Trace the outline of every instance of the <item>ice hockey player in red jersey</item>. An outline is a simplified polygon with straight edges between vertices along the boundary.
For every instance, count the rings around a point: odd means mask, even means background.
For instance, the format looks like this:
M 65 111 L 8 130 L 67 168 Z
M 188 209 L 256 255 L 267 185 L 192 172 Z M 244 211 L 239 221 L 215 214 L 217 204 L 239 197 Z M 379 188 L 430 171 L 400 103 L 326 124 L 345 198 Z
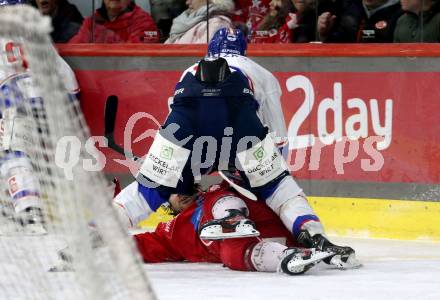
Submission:
M 245 198 L 229 188 L 228 184 L 224 182 L 220 185 L 214 185 L 205 193 L 200 192 L 192 196 L 180 196 L 174 193 L 170 199 L 171 206 L 177 211 L 183 210 L 175 218 L 165 223 L 160 223 L 154 232 L 135 235 L 135 239 L 141 254 L 145 262 L 178 262 L 182 261 L 222 263 L 231 269 L 244 271 L 281 272 L 291 275 L 303 273 L 323 259 L 332 260 L 334 253 L 313 248 L 302 248 L 285 227 L 277 215 L 261 201 L 253 201 Z M 205 229 L 212 229 L 211 223 L 220 220 L 225 239 L 217 240 L 204 240 Z M 231 238 L 237 231 L 241 231 L 241 236 L 247 232 L 250 237 Z M 229 223 L 231 230 L 227 231 Z

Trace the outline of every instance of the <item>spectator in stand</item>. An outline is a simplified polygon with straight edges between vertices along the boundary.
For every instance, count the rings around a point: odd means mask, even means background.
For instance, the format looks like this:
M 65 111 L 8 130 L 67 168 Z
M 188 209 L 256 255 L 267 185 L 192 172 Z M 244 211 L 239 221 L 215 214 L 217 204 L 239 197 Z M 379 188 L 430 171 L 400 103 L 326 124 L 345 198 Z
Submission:
M 176 44 L 190 44 L 207 43 L 207 31 L 206 12 L 207 14 L 206 0 L 187 0 L 188 9 L 173 20 L 169 38 L 164 42 L 168 44 L 172 43 Z M 235 7 L 232 0 L 208 0 L 209 6 L 209 41 L 216 31 L 221 28 L 228 28 L 233 27 L 231 17 Z
M 423 42 L 428 42 L 432 43 L 436 42 L 440 42 L 440 18 L 439 1 L 429 0 L 401 0 L 402 10 L 406 13 L 398 19 L 395 31 L 394 32 L 394 42 L 406 43 Z
M 185 0 L 150 0 L 151 8 L 151 15 L 155 22 L 159 30 L 161 42 L 164 42 L 169 36 L 169 31 L 170 31 L 173 19 L 179 15 L 186 9 Z
M 398 19 L 403 13 L 400 6 L 399 0 L 346 0 L 343 5 L 340 16 L 336 16 L 329 12 L 325 12 L 319 15 L 317 23 L 317 28 L 321 41 L 326 42 L 344 42 L 348 43 L 355 42 L 366 43 L 371 42 L 376 43 L 393 42 L 393 33 Z
M 52 30 L 51 37 L 54 43 L 66 43 L 77 33 L 80 28 L 83 21 L 83 18 L 76 6 L 70 3 L 66 0 L 36 0 L 32 1 L 32 5 L 38 8 L 39 11 L 44 15 L 50 16 L 52 20 L 53 32 Z
M 291 31 L 296 24 L 296 19 L 292 21 L 292 16 L 291 11 L 293 11 L 293 6 L 291 0 L 272 0 L 269 4 L 269 11 L 255 30 L 251 30 L 251 34 L 250 37 L 251 43 L 288 43 L 291 41 L 292 33 Z
M 292 32 L 293 36 L 291 41 L 294 43 L 305 43 L 317 40 L 316 28 L 317 16 L 317 0 L 291 0 L 295 8 L 295 13 L 291 16 L 291 20 L 287 22 L 291 22 L 293 26 Z M 324 5 L 325 1 L 318 1 L 320 5 Z
M 136 5 L 133 0 L 103 0 L 102 6 L 95 11 L 94 15 L 85 19 L 79 31 L 68 43 L 157 43 L 159 39 L 157 28 L 153 20 L 149 14 Z
M 313 41 L 315 40 L 316 22 L 316 0 L 272 0 L 270 3 L 270 10 L 259 27 L 257 31 L 254 31 L 251 37 L 251 42 L 256 43 L 300 43 Z
M 236 5 L 236 9 L 233 18 L 234 22 L 245 23 L 251 37 L 258 28 L 259 28 L 265 17 L 268 13 L 270 9 L 270 4 L 271 0 L 235 0 Z

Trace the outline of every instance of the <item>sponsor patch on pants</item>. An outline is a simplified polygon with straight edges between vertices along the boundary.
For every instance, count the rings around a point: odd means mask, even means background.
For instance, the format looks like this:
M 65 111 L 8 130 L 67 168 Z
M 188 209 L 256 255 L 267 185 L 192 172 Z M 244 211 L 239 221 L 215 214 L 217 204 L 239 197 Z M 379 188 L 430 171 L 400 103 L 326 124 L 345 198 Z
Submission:
M 238 153 L 237 156 L 242 167 L 250 183 L 251 187 L 257 187 L 262 186 L 274 179 L 287 169 L 287 167 L 279 151 L 275 148 L 274 143 L 270 136 L 266 136 L 266 138 L 255 146 L 245 151 Z
M 170 187 L 177 187 L 178 180 L 180 179 L 182 172 L 190 154 L 190 150 L 174 144 L 164 138 L 158 132 L 150 149 L 140 170 L 140 173 L 156 183 Z

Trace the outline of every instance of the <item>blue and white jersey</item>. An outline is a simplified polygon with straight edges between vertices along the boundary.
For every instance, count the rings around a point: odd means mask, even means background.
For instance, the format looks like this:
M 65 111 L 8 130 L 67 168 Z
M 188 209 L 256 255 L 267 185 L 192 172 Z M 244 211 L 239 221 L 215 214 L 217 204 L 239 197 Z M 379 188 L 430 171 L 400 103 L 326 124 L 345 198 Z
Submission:
M 234 97 L 241 98 L 250 98 L 253 102 L 255 99 L 251 83 L 248 77 L 243 74 L 240 69 L 237 69 L 231 66 L 231 75 L 223 82 L 213 85 L 208 85 L 200 83 L 195 77 L 195 71 L 187 72 L 176 85 L 174 96 L 174 102 L 180 98 L 205 98 L 207 99 L 215 97 L 222 98 Z M 259 105 L 257 101 L 256 105 Z
M 12 107 L 19 107 L 23 105 L 24 101 L 28 100 L 34 102 L 41 98 L 39 93 L 33 87 L 31 79 L 27 72 L 19 74 L 14 74 L 4 80 L 0 84 L 0 112 L 5 109 Z
M 0 87 L 2 87 L 3 97 L 5 93 L 10 93 L 15 92 L 18 88 L 24 98 L 37 98 L 41 97 L 40 93 L 33 86 L 28 71 L 28 67 L 25 55 L 20 44 L 16 42 L 0 38 Z M 67 63 L 57 54 L 56 55 L 57 71 L 70 97 L 74 98 L 79 92 L 79 87 L 75 77 L 74 73 Z M 56 53 L 55 47 L 53 52 Z
M 259 103 L 258 115 L 262 123 L 267 126 L 272 133 L 275 141 L 278 147 L 284 147 L 287 143 L 287 129 L 281 105 L 281 100 L 280 100 L 282 92 L 278 81 L 272 73 L 247 57 L 235 54 L 229 54 L 223 53 L 219 56 L 226 59 L 232 71 L 239 70 L 248 78 L 250 87 L 253 91 L 255 100 Z M 181 81 L 188 72 L 195 74 L 198 64 L 198 62 L 184 71 L 181 77 Z

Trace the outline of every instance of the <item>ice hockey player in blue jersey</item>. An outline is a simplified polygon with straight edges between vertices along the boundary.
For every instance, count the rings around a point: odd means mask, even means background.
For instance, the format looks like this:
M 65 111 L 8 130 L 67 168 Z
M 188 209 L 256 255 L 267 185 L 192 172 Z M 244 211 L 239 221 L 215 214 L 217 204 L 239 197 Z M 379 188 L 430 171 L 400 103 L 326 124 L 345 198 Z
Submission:
M 333 245 L 324 235 L 324 230 L 318 218 L 309 204 L 303 192 L 291 175 L 272 135 L 260 119 L 259 112 L 261 104 L 256 98 L 257 92 L 246 72 L 236 66 L 230 66 L 227 56 L 231 54 L 242 57 L 246 48 L 246 42 L 240 30 L 221 29 L 214 36 L 209 47 L 212 50 L 214 42 L 218 53 L 213 53 L 185 72 L 176 86 L 170 113 L 154 140 L 141 167 L 136 181 L 124 189 L 115 199 L 116 206 L 128 224 L 134 225 L 169 199 L 170 195 L 174 193 L 186 195 L 193 192 L 194 180 L 200 176 L 216 170 L 239 173 L 244 187 L 256 194 L 259 199 L 264 199 L 266 203 L 281 219 L 297 240 L 303 243 L 305 247 L 334 252 L 335 256 L 327 261 L 340 266 L 348 267 L 357 264 L 353 248 Z M 213 235 L 213 240 L 220 237 Z M 221 229 L 217 234 L 222 235 Z M 258 91 L 260 95 L 264 92 Z

